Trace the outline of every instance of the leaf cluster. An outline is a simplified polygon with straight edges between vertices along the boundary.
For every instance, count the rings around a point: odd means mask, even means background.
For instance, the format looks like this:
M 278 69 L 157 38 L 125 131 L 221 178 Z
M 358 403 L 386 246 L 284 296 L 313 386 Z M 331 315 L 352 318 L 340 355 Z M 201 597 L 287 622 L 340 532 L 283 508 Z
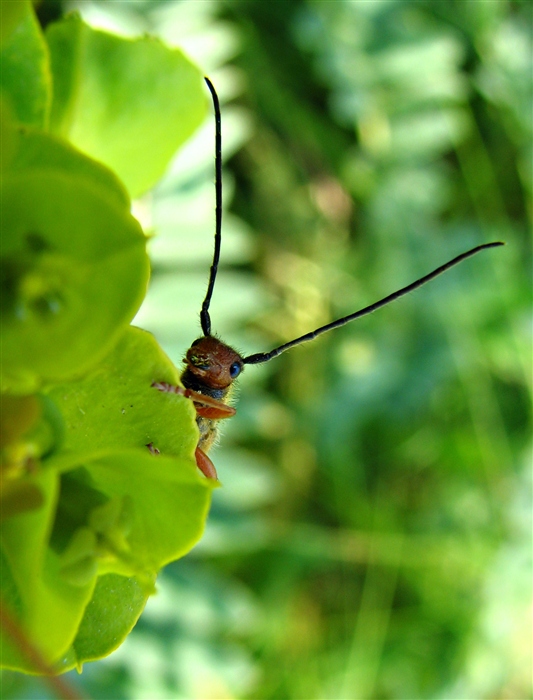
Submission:
M 14 619 L 21 634 L 0 633 L 1 666 L 35 673 L 34 654 L 57 673 L 108 654 L 120 644 L 139 617 L 161 567 L 186 553 L 201 536 L 210 500 L 211 485 L 198 475 L 193 456 L 197 438 L 193 406 L 180 396 L 164 396 L 150 387 L 154 381 L 179 382 L 178 372 L 150 334 L 129 325 L 145 296 L 149 275 L 146 236 L 130 210 L 130 198 L 144 193 L 158 181 L 172 156 L 203 120 L 206 105 L 200 71 L 180 52 L 150 38 L 132 40 L 89 28 L 77 15 L 69 15 L 41 32 L 30 2 L 4 3 L 0 52 L 1 124 L 0 302 L 1 316 L 1 505 L 0 564 L 2 620 Z

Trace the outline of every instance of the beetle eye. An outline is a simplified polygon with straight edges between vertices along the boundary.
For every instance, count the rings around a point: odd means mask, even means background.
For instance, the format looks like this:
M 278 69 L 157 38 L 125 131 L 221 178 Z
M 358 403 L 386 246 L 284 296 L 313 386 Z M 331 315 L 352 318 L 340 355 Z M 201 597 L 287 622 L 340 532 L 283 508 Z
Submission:
M 240 373 L 242 368 L 242 365 L 238 362 L 234 362 L 230 367 L 229 372 L 232 379 L 236 378 Z

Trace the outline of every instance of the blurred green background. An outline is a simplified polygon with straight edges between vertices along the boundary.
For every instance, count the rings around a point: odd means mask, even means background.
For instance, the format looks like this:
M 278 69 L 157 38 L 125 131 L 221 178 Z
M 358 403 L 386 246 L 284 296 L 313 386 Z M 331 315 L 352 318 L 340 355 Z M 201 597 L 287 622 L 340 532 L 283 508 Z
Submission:
M 168 567 L 134 632 L 114 655 L 67 677 L 88 696 L 104 700 L 211 699 L 333 700 L 362 699 L 525 700 L 532 697 L 531 600 L 531 255 L 532 3 L 498 0 L 347 1 L 172 1 L 41 3 L 38 13 L 43 24 L 76 7 L 89 23 L 124 34 L 154 33 L 185 50 L 214 81 L 222 101 L 225 213 L 221 268 L 212 309 L 213 326 L 224 340 L 246 354 L 264 351 L 387 295 L 476 244 L 503 239 L 507 247 L 483 252 L 405 299 L 262 366 L 248 368 L 239 383 L 238 416 L 225 424 L 221 444 L 211 453 L 225 488 L 216 491 L 205 537 L 190 556 Z M 154 270 L 151 289 L 135 323 L 154 332 L 176 364 L 199 332 L 198 313 L 207 282 L 214 222 L 213 117 L 176 158 L 160 187 L 134 205 L 137 216 L 156 236 L 150 244 Z M 16 674 L 3 674 L 3 697 L 49 698 L 42 683 Z

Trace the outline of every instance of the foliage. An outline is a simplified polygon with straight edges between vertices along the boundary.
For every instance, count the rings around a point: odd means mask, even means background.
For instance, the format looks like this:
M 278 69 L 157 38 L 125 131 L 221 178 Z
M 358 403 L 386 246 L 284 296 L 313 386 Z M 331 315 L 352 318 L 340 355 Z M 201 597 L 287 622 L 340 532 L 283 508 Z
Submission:
M 214 292 L 213 326 L 223 339 L 249 353 L 263 350 L 382 297 L 476 243 L 503 238 L 507 247 L 485 253 L 389 308 L 244 373 L 237 408 L 213 457 L 225 488 L 216 491 L 206 533 L 190 557 L 166 567 L 140 621 L 119 650 L 72 680 L 93 698 L 373 698 L 531 698 L 531 606 L 530 353 L 531 3 L 438 0 L 374 2 L 296 0 L 290 3 L 208 1 L 150 2 L 80 2 L 86 20 L 131 34 L 153 33 L 186 50 L 214 81 L 222 101 L 225 207 L 222 269 Z M 212 123 L 187 144 L 147 203 L 155 233 L 149 248 L 154 268 L 151 286 L 135 322 L 153 332 L 175 362 L 198 333 L 197 318 L 210 262 L 214 198 Z M 6 676 L 13 697 L 26 698 L 36 689 Z
M 179 382 L 178 372 L 151 335 L 129 325 L 145 294 L 149 272 L 145 235 L 130 211 L 130 196 L 154 186 L 175 150 L 186 141 L 203 117 L 205 105 L 201 74 L 183 54 L 151 39 L 131 41 L 89 28 L 76 14 L 50 26 L 43 36 L 29 1 L 21 4 L 1 37 L 2 149 L 0 282 L 2 320 L 1 565 L 2 622 L 14 616 L 20 628 L 14 637 L 11 627 L 1 630 L 1 666 L 36 673 L 34 652 L 57 673 L 111 653 L 130 632 L 154 587 L 155 577 L 162 566 L 186 553 L 200 537 L 210 501 L 211 484 L 198 475 L 193 455 L 197 439 L 192 403 L 179 397 L 168 397 L 150 388 L 153 381 Z M 156 132 L 150 142 L 141 138 L 156 115 L 174 128 Z M 146 448 L 151 442 L 162 454 L 157 458 Z

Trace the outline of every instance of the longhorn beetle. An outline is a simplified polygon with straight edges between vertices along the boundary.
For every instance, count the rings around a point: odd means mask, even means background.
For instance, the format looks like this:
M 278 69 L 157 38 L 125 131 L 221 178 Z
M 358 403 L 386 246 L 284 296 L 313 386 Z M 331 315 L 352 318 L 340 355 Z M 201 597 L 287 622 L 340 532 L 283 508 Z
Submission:
M 211 323 L 209 308 L 218 268 L 221 244 L 222 204 L 221 116 L 218 97 L 212 82 L 206 76 L 205 81 L 212 95 L 215 118 L 215 179 L 216 219 L 214 252 L 207 292 L 201 308 L 200 317 L 203 336 L 193 341 L 184 359 L 185 368 L 181 376 L 182 386 L 176 386 L 163 382 L 154 382 L 151 386 L 163 392 L 179 394 L 193 401 L 197 415 L 196 419 L 200 435 L 195 454 L 197 466 L 207 478 L 217 479 L 216 470 L 207 453 L 217 437 L 217 420 L 232 417 L 237 411 L 228 403 L 233 383 L 245 366 L 267 362 L 292 347 L 314 339 L 323 333 L 342 326 L 356 319 L 371 313 L 423 285 L 457 264 L 485 249 L 505 245 L 501 242 L 493 242 L 477 246 L 463 253 L 407 286 L 360 310 L 334 321 L 265 353 L 257 353 L 244 357 L 211 334 Z

